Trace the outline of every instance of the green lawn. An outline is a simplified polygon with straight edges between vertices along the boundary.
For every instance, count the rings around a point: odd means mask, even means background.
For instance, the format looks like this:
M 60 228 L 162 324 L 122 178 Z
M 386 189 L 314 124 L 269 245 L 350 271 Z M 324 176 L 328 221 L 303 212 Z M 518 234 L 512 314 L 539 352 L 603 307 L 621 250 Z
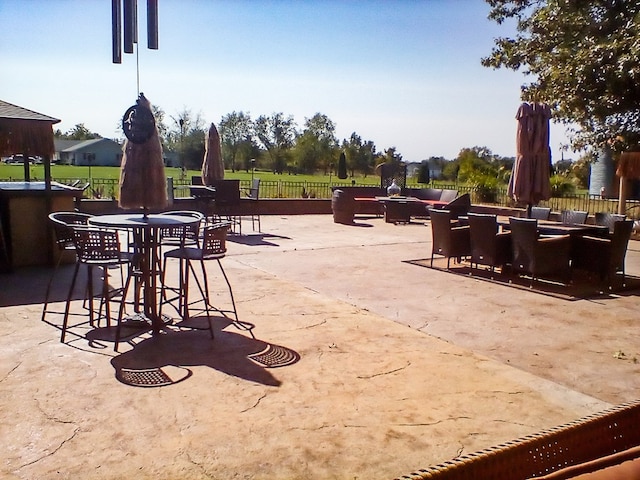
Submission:
M 119 179 L 120 167 L 109 167 L 95 166 L 90 168 L 85 166 L 51 165 L 52 179 L 74 179 L 87 180 L 91 177 L 93 179 Z M 321 174 L 307 175 L 276 174 L 269 171 L 254 171 L 254 177 L 266 181 L 281 181 L 331 183 L 344 182 L 355 180 L 357 184 L 368 184 L 375 185 L 379 184 L 379 176 L 358 176 L 344 180 L 340 180 L 334 175 L 330 176 Z M 10 164 L 0 163 L 0 180 L 24 180 L 24 167 L 20 164 Z M 251 179 L 251 172 L 240 171 L 232 172 L 228 169 L 225 173 L 225 178 L 246 181 Z M 42 180 L 44 176 L 44 169 L 42 165 L 31 165 L 30 171 L 31 180 Z M 181 172 L 179 168 L 165 167 L 166 177 L 172 177 L 177 180 L 181 178 Z M 185 176 L 185 180 L 190 180 L 192 176 L 199 176 L 201 171 L 193 170 L 188 170 Z

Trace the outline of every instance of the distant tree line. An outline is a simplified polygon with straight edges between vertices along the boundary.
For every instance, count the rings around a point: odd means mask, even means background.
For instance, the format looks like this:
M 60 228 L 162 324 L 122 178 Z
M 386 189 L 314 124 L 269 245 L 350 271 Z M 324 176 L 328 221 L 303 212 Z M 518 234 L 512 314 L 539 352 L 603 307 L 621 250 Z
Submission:
M 377 174 L 374 169 L 379 163 L 399 164 L 404 160 L 393 146 L 379 153 L 373 141 L 363 139 L 354 131 L 350 137 L 339 142 L 335 135 L 335 124 L 326 115 L 319 113 L 306 119 L 302 129 L 298 128 L 292 116 L 286 116 L 282 113 L 274 113 L 270 116 L 262 115 L 254 120 L 246 112 L 233 112 L 223 116 L 217 125 L 221 138 L 222 151 L 226 169 L 249 171 L 253 167 L 278 173 L 337 174 L 341 153 L 345 159 L 348 176 Z M 490 192 L 507 184 L 515 158 L 495 155 L 489 148 L 476 146 L 469 148 L 462 148 L 455 159 L 433 156 L 422 161 L 414 181 L 427 184 L 432 180 L 442 180 L 472 185 L 479 191 L 486 190 Z M 160 109 L 154 106 L 154 114 L 164 149 L 178 159 L 180 165 L 191 170 L 200 170 L 204 154 L 205 135 L 208 128 L 201 116 L 185 109 L 174 116 L 168 116 Z M 588 187 L 589 169 L 587 160 L 575 161 L 563 160 L 556 163 L 552 172 L 556 178 L 552 180 L 565 192 L 577 187 Z M 54 133 L 55 138 L 78 140 L 100 138 L 99 134 L 90 132 L 82 123 L 64 133 L 57 129 Z

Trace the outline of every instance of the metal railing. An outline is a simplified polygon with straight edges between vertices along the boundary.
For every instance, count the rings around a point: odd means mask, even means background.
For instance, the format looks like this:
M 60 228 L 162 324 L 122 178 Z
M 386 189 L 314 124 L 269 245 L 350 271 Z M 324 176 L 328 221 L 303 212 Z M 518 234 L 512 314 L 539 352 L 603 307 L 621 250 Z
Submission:
M 307 198 L 330 199 L 332 195 L 332 188 L 344 186 L 371 186 L 371 184 L 363 184 L 347 182 L 319 182 L 280 180 L 261 180 L 260 187 L 260 198 L 277 198 L 292 199 Z M 561 197 L 554 197 L 546 201 L 542 201 L 539 205 L 549 207 L 554 211 L 559 211 L 572 209 L 586 211 L 592 214 L 596 212 L 605 212 L 616 213 L 618 209 L 618 198 L 612 198 L 603 199 L 599 196 L 585 193 Z M 91 184 L 85 191 L 85 197 L 94 198 L 117 199 L 118 193 L 118 179 L 84 178 L 56 178 L 55 181 L 66 184 L 71 184 L 78 181 L 80 185 Z M 473 204 L 487 204 L 508 207 L 515 206 L 513 200 L 507 196 L 507 188 L 499 188 L 493 198 L 483 198 L 472 186 L 438 183 L 437 188 L 442 189 L 454 189 L 461 193 L 470 193 Z M 634 219 L 640 219 L 640 200 L 627 200 L 627 216 Z M 173 192 L 176 198 L 190 196 L 189 188 L 178 188 Z M 173 187 L 190 185 L 190 180 L 173 178 Z M 243 191 L 248 191 L 251 185 L 251 180 L 240 180 L 240 186 Z M 424 184 L 415 184 L 407 183 L 408 188 L 424 188 Z

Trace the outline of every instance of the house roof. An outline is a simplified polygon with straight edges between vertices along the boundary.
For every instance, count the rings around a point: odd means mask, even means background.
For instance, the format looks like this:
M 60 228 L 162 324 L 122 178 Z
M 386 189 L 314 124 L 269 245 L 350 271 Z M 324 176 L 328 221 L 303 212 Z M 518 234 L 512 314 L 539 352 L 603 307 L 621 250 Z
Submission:
M 37 112 L 0 100 L 0 118 L 5 119 L 30 120 L 51 122 L 49 123 L 53 124 L 59 123 L 61 120 Z
M 59 151 L 64 152 L 72 152 L 84 149 L 93 145 L 103 142 L 107 142 L 112 143 L 119 147 L 121 146 L 116 142 L 110 139 L 106 138 L 96 138 L 98 139 L 79 140 L 71 141 L 67 141 L 71 143 L 66 145 L 56 142 L 63 142 L 59 140 L 55 141 L 57 146 L 62 147 Z

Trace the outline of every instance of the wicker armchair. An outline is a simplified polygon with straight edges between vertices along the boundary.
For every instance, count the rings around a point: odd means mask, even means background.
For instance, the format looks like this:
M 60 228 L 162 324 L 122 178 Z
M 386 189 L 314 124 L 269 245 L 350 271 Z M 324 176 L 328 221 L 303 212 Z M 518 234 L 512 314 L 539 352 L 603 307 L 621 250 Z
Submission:
M 612 288 L 613 280 L 618 272 L 622 272 L 622 283 L 625 283 L 625 257 L 633 226 L 633 220 L 615 221 L 613 233 L 607 238 L 585 236 L 575 238 L 573 250 L 572 269 L 583 270 L 597 274 L 602 282 L 606 282 L 608 287 Z
M 581 224 L 585 224 L 588 216 L 588 212 L 584 211 L 572 210 L 565 210 L 561 212 L 561 223 L 566 225 Z
M 551 276 L 558 277 L 566 283 L 570 281 L 570 264 L 571 242 L 569 235 L 539 238 L 537 230 L 537 220 L 511 217 L 509 221 L 512 234 L 512 267 L 515 272 L 521 272 L 531 274 L 531 283 L 541 276 Z
M 431 266 L 433 266 L 433 259 L 435 254 L 441 255 L 447 257 L 447 270 L 450 266 L 450 261 L 451 257 L 461 258 L 470 256 L 471 252 L 470 241 L 470 230 L 469 226 L 454 226 L 452 222 L 454 219 L 452 212 L 448 210 L 431 210 L 432 243 Z
M 532 206 L 530 212 L 530 218 L 541 220 L 549 220 L 551 212 L 551 208 L 548 207 Z
M 613 233 L 615 222 L 622 221 L 626 219 L 626 215 L 622 214 L 617 214 L 605 212 L 595 212 L 595 224 L 598 225 L 605 226 L 609 227 L 609 233 Z
M 455 480 L 475 480 L 480 479 L 503 480 L 523 480 L 531 478 L 539 478 L 551 474 L 555 480 L 571 478 L 577 475 L 617 465 L 640 456 L 640 449 L 636 448 L 640 443 L 640 400 L 621 405 L 587 417 L 477 452 L 473 453 L 397 478 L 396 480 L 420 480 L 424 479 Z M 636 460 L 636 474 L 639 467 Z
M 493 215 L 468 213 L 470 232 L 471 256 L 471 264 L 480 264 L 490 266 L 493 273 L 495 266 L 503 267 L 511 261 L 511 232 L 499 232 L 497 217 Z

